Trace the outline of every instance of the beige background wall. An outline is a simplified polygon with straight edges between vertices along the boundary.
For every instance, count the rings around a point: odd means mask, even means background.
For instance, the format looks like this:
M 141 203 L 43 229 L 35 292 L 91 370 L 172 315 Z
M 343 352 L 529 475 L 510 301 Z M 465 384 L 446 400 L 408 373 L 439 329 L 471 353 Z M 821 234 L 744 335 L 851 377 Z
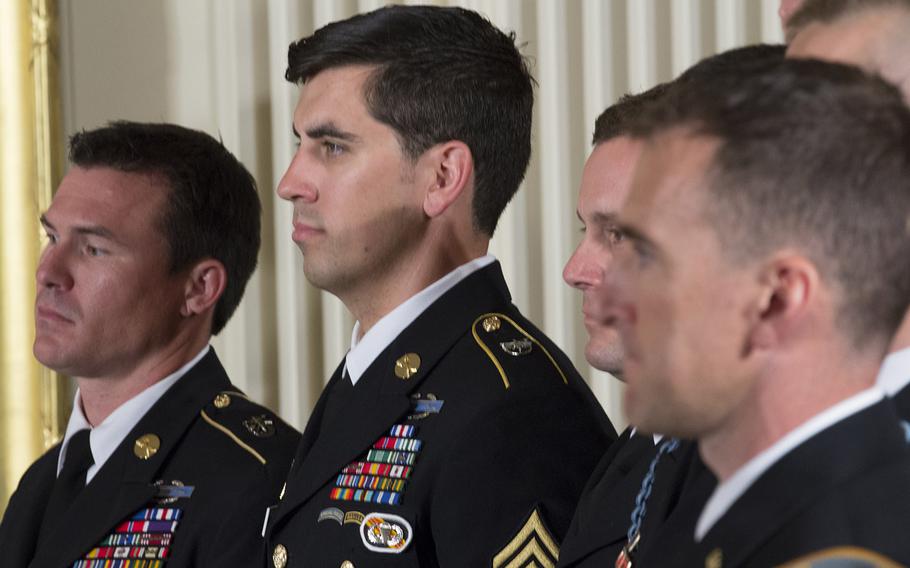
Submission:
M 288 44 L 325 23 L 380 6 L 384 2 L 341 0 L 60 0 L 64 126 L 67 134 L 117 118 L 177 122 L 220 136 L 257 177 L 265 210 L 263 247 L 259 269 L 236 316 L 214 344 L 237 384 L 302 428 L 325 380 L 347 349 L 352 321 L 335 299 L 311 288 L 302 277 L 302 259 L 290 240 L 290 206 L 274 197 L 274 188 L 292 154 L 291 117 L 297 90 L 283 80 Z M 515 30 L 533 61 L 538 82 L 532 164 L 523 189 L 508 208 L 491 248 L 502 262 L 517 305 L 573 357 L 618 427 L 623 425 L 619 382 L 588 367 L 583 360 L 584 331 L 580 316 L 580 296 L 561 281 L 561 270 L 578 240 L 575 198 L 595 116 L 620 95 L 670 78 L 704 55 L 746 43 L 781 41 L 776 0 L 476 0 L 436 4 L 458 4 L 481 11 L 504 29 Z

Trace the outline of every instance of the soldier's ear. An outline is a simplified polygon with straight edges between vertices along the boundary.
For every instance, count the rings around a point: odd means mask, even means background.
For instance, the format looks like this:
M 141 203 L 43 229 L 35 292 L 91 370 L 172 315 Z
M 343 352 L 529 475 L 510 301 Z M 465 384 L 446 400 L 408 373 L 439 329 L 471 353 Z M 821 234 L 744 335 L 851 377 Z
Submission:
M 818 301 L 821 288 L 820 275 L 812 262 L 798 253 L 781 253 L 770 259 L 762 268 L 759 275 L 760 285 L 760 292 L 754 315 L 750 337 L 750 347 L 754 349 L 770 349 L 785 344 L 802 333 L 807 325 L 812 325 L 814 308 Z
M 198 315 L 213 309 L 215 305 L 225 290 L 227 279 L 226 271 L 222 263 L 214 259 L 205 259 L 195 264 L 189 272 L 185 285 L 183 306 L 180 313 L 185 316 Z
M 439 216 L 449 208 L 471 185 L 473 177 L 473 158 L 470 150 L 466 144 L 460 141 L 455 140 L 439 144 L 426 151 L 420 160 L 423 166 L 429 168 L 429 174 L 426 178 L 426 189 L 423 206 L 425 214 L 431 218 Z

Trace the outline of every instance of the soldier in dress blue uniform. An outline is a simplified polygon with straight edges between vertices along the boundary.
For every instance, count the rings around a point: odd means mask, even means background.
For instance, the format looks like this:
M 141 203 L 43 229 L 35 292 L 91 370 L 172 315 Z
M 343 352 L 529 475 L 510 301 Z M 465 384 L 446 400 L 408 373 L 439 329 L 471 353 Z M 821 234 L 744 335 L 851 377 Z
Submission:
M 209 343 L 233 314 L 256 263 L 260 239 L 260 204 L 252 176 L 220 143 L 204 133 L 172 125 L 117 122 L 100 129 L 78 133 L 71 139 L 70 158 L 73 164 L 41 219 L 48 238 L 37 272 L 35 357 L 48 367 L 75 378 L 78 387 L 64 439 L 29 468 L 7 506 L 0 528 L 0 562 L 4 567 L 253 566 L 262 556 L 261 522 L 266 509 L 276 499 L 300 435 L 232 385 Z
M 622 562 L 630 562 L 648 547 L 651 535 L 672 514 L 682 493 L 705 486 L 713 490 L 714 478 L 701 463 L 692 444 L 675 442 L 661 435 L 641 432 L 630 426 L 602 458 L 584 490 L 561 552 L 559 566 L 601 566 L 614 564 L 622 555 Z M 609 307 L 608 273 L 628 243 L 616 223 L 618 211 L 628 195 L 643 142 L 634 136 L 632 130 L 637 118 L 651 107 L 663 104 L 665 94 L 673 83 L 664 83 L 638 95 L 627 95 L 605 110 L 596 120 L 593 138 L 594 150 L 586 162 L 578 202 L 578 215 L 585 227 L 583 239 L 565 267 L 564 280 L 582 292 L 586 328 L 589 334 L 585 357 L 593 366 L 622 379 L 622 347 Z M 735 49 L 707 58 L 683 74 L 679 81 L 698 80 L 698 76 L 718 73 L 727 68 L 754 64 L 758 61 L 779 60 L 784 57 L 784 45 L 755 45 Z
M 910 563 L 910 547 L 901 532 L 910 522 L 910 450 L 894 408 L 875 385 L 877 369 L 910 299 L 910 233 L 906 230 L 910 208 L 910 110 L 895 87 L 854 67 L 817 61 L 787 59 L 731 68 L 672 86 L 665 104 L 648 109 L 632 128 L 645 142 L 630 195 L 618 214 L 618 225 L 631 244 L 608 280 L 610 308 L 625 347 L 626 412 L 641 429 L 695 439 L 703 462 L 719 481 L 714 491 L 683 494 L 677 508 L 692 514 L 668 520 L 653 537 L 640 566 L 767 566 L 840 554 L 861 561 L 883 557 L 899 564 Z
M 338 296 L 356 317 L 350 350 L 329 381 L 307 425 L 279 505 L 270 512 L 266 530 L 269 566 L 290 566 L 553 566 L 583 483 L 616 434 L 603 411 L 566 356 L 513 305 L 498 262 L 486 252 L 500 214 L 519 187 L 529 160 L 533 96 L 532 78 L 514 40 L 474 12 L 459 8 L 392 6 L 329 25 L 290 46 L 287 79 L 302 86 L 293 124 L 301 144 L 277 191 L 294 204 L 293 237 L 304 255 L 304 272 L 311 283 Z
M 862 2 L 808 0 L 787 23 L 787 34 L 791 39 L 788 57 L 813 57 L 858 65 L 881 75 L 901 88 L 906 101 L 910 102 L 910 30 L 910 0 L 869 0 Z M 908 312 L 894 337 L 878 379 L 879 384 L 891 398 L 903 420 L 910 420 L 910 312 Z

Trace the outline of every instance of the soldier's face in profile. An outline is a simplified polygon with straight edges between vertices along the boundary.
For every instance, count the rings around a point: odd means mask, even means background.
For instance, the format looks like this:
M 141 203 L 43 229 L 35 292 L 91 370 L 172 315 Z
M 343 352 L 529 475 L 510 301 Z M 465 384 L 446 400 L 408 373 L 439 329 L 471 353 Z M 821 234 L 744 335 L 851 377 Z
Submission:
M 422 198 L 413 175 L 413 164 L 403 153 L 396 133 L 391 128 L 372 117 L 363 99 L 364 84 L 372 72 L 372 67 L 348 66 L 323 71 L 303 84 L 294 116 L 294 128 L 300 139 L 300 145 L 278 187 L 278 195 L 294 204 L 292 238 L 303 253 L 305 274 L 311 283 L 344 299 L 356 294 L 371 282 L 382 282 L 384 275 L 401 270 L 400 259 L 420 244 L 424 221 Z
M 616 224 L 616 216 L 629 191 L 636 162 L 641 151 L 641 143 L 628 137 L 617 137 L 598 144 L 585 164 L 578 201 L 577 214 L 583 228 L 582 240 L 564 268 L 563 277 L 568 284 L 582 292 L 584 321 L 588 339 L 585 349 L 586 360 L 594 367 L 621 377 L 623 349 L 617 330 L 607 316 L 604 287 L 605 277 L 615 262 L 620 248 L 627 246 Z
M 620 213 L 619 222 L 630 244 L 607 279 L 606 293 L 624 346 L 625 408 L 630 423 L 645 431 L 692 437 L 709 432 L 723 424 L 744 401 L 751 385 L 742 365 L 742 342 L 748 329 L 746 306 L 752 287 L 749 270 L 730 263 L 708 211 L 709 197 L 707 176 L 717 143 L 712 139 L 677 129 L 661 134 L 646 143 L 639 160 L 631 192 Z
M 167 244 L 159 227 L 167 190 L 162 180 L 147 175 L 102 168 L 73 167 L 66 175 L 42 220 L 48 239 L 40 260 L 36 276 L 38 290 L 35 309 L 36 334 L 33 349 L 36 358 L 46 366 L 69 375 L 84 378 L 115 378 L 129 374 L 144 357 L 172 340 L 177 331 L 186 280 L 181 273 L 171 275 Z

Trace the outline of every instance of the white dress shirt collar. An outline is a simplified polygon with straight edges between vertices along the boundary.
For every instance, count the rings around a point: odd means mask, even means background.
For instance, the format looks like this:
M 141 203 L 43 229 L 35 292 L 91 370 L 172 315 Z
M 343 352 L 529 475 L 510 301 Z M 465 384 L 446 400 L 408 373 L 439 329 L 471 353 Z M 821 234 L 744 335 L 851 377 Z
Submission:
M 910 346 L 898 351 L 888 354 L 884 360 L 879 372 L 876 383 L 885 393 L 887 396 L 892 397 L 902 390 L 910 381 Z
M 652 435 L 653 441 L 655 446 L 657 446 L 663 438 L 665 436 L 662 434 L 656 433 Z M 630 433 L 630 437 L 637 435 L 637 427 L 633 427 Z
M 380 353 L 403 331 L 434 302 L 465 278 L 478 270 L 491 264 L 497 259 L 489 254 L 463 264 L 413 296 L 384 316 L 360 339 L 360 321 L 354 324 L 351 340 L 351 347 L 345 359 L 345 369 L 353 384 L 355 384 Z
M 771 446 L 754 457 L 745 464 L 728 479 L 717 486 L 701 513 L 695 528 L 695 539 L 698 543 L 716 523 L 759 477 L 773 465 L 796 447 L 823 430 L 872 405 L 883 399 L 884 393 L 877 387 L 871 387 L 824 410 L 788 433 Z
M 115 409 L 102 423 L 93 428 L 83 414 L 80 391 L 77 389 L 71 414 L 58 458 L 57 472 L 58 476 L 64 463 L 67 446 L 72 435 L 85 428 L 91 429 L 89 441 L 94 463 L 87 471 L 86 484 L 90 481 L 137 423 L 168 389 L 172 386 L 209 352 L 211 346 L 207 345 L 202 351 L 178 370 L 147 388 Z

